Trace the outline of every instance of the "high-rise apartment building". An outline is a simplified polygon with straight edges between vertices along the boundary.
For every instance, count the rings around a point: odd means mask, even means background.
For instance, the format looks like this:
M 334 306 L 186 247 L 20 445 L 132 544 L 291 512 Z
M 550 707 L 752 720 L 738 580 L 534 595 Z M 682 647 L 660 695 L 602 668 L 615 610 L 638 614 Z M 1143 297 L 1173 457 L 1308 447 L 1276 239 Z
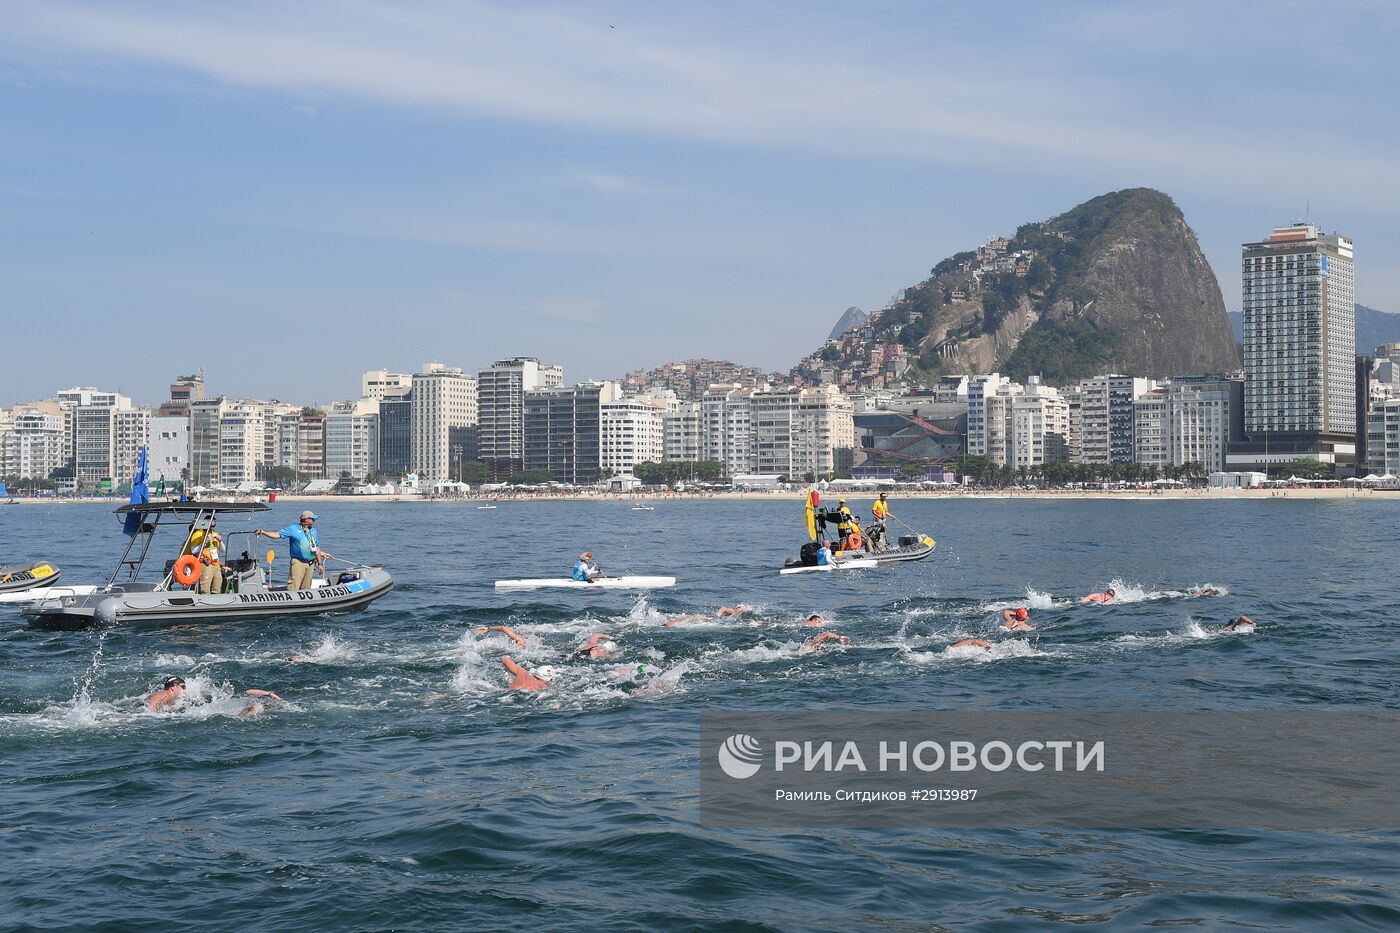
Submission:
M 765 475 L 781 475 L 799 481 L 809 475 L 816 477 L 830 474 L 835 470 L 839 451 L 844 452 L 848 460 L 855 443 L 851 401 L 835 385 L 827 385 L 802 389 L 795 387 L 769 388 L 753 391 L 751 417 L 754 472 Z
M 631 472 L 636 464 L 646 462 L 656 463 L 663 460 L 665 403 L 648 397 L 629 397 L 602 403 L 600 411 L 600 452 L 602 476 L 607 477 Z
M 373 398 L 363 398 L 359 400 L 334 403 L 325 416 L 324 431 L 324 453 L 327 479 L 338 479 L 345 477 L 357 482 L 370 479 L 378 469 L 378 446 L 377 442 L 380 401 Z
M 34 408 L 26 408 L 18 413 L 0 438 L 0 475 L 28 479 L 47 479 L 54 470 L 64 465 L 64 420 L 62 415 Z
M 477 425 L 477 383 L 460 369 L 434 362 L 425 364 L 412 378 L 411 469 L 428 483 L 452 479 L 458 462 L 468 456 L 460 429 Z
M 411 428 L 412 424 L 412 398 L 410 390 L 409 394 L 382 399 L 379 404 L 377 455 L 378 470 L 387 474 L 402 476 L 410 471 L 412 454 Z
M 478 415 L 477 445 L 480 458 L 489 464 L 499 479 L 523 465 L 524 429 L 524 396 L 527 391 L 563 386 L 563 368 L 558 365 L 540 363 L 538 359 L 529 356 L 498 361 L 478 372 L 477 383 Z
M 183 414 L 167 415 L 157 414 L 152 416 L 150 423 L 148 461 L 149 480 L 153 490 L 162 478 L 171 492 L 175 484 L 181 483 L 190 464 L 190 416 L 188 411 Z
M 755 462 L 752 440 L 752 400 L 755 389 L 735 384 L 710 386 L 701 399 L 702 432 L 702 460 L 723 463 L 726 476 L 755 472 Z
M 663 460 L 675 462 L 695 462 L 703 459 L 703 426 L 702 403 L 698 401 L 680 401 L 674 409 L 663 416 Z
M 1092 463 L 1133 462 L 1135 456 L 1134 439 L 1134 401 L 1157 385 L 1153 380 L 1118 374 L 1107 374 L 1080 381 L 1080 444 L 1082 461 Z
M 1024 391 L 1010 396 L 1009 427 L 1007 434 L 1007 465 L 1018 467 L 1029 467 L 1049 462 L 1067 461 L 1069 454 L 1069 404 L 1055 388 L 1042 385 L 1038 377 L 1032 376 L 1028 380 Z
M 603 404 L 615 400 L 621 392 L 614 382 L 585 382 L 577 385 L 535 389 L 525 392 L 523 466 L 526 471 L 548 471 L 556 482 L 572 484 L 587 484 L 598 481 L 601 468 L 601 421 Z
M 1245 443 L 1234 445 L 1226 459 L 1233 468 L 1277 466 L 1301 457 L 1337 464 L 1352 464 L 1356 450 L 1356 393 L 1354 243 L 1343 235 L 1324 235 L 1315 224 L 1299 223 L 1274 229 L 1266 240 L 1242 246 Z

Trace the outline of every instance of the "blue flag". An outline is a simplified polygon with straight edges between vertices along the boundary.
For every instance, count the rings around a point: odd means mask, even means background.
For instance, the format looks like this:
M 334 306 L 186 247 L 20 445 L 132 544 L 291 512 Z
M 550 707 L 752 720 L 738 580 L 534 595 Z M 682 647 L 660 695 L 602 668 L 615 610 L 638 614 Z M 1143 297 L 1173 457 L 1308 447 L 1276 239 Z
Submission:
M 148 480 L 147 447 L 143 446 L 140 452 L 137 468 L 134 476 L 130 501 L 132 505 L 149 503 L 150 499 Z M 129 536 L 134 536 L 139 529 L 144 516 L 139 512 L 127 513 L 124 524 L 123 533 Z

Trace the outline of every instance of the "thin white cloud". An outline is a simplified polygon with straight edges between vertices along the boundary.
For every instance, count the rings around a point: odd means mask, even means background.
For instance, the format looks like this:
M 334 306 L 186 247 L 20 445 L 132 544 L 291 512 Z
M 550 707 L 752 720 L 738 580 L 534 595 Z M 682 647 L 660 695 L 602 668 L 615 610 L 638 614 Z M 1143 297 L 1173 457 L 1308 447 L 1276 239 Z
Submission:
M 1296 165 L 1259 156 L 1296 145 L 1288 127 L 1216 126 L 1155 108 L 1152 95 L 1173 93 L 1170 73 L 1118 84 L 1093 67 L 1094 56 L 1128 49 L 1162 59 L 1179 47 L 1183 68 L 1190 67 L 1197 44 L 1226 53 L 1229 37 L 1204 30 L 1205 6 L 1173 10 L 1058 8 L 1045 42 L 1000 31 L 973 37 L 944 35 L 931 23 L 926 42 L 909 42 L 891 30 L 856 37 L 796 12 L 797 26 L 746 19 L 739 25 L 655 21 L 662 8 L 640 7 L 622 17 L 587 7 L 550 8 L 435 2 L 411 7 L 381 2 L 136 7 L 19 0 L 8 5 L 5 54 L 67 64 L 76 70 L 96 56 L 181 69 L 232 85 L 308 93 L 340 94 L 393 105 L 433 108 L 475 116 L 842 155 L 940 161 L 1014 169 L 1029 162 L 1059 171 L 1132 168 L 1143 180 L 1222 191 L 1276 192 L 1296 184 Z M 1385 151 L 1369 151 L 1342 128 L 1319 125 L 1308 136 L 1311 158 L 1335 158 L 1348 169 L 1332 179 L 1337 198 L 1375 208 L 1400 202 L 1400 165 Z M 743 7 L 728 7 L 720 15 L 741 16 Z

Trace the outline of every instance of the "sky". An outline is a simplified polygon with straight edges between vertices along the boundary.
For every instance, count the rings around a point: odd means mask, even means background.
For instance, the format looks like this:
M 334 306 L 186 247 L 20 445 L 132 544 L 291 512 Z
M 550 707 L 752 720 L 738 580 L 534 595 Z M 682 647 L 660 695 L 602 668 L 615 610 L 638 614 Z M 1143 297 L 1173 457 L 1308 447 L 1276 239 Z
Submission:
M 528 355 L 563 364 L 569 382 L 701 355 L 782 370 L 816 348 L 846 307 L 879 308 L 946 256 L 1111 190 L 1146 185 L 1171 194 L 1200 238 L 1230 309 L 1239 308 L 1239 245 L 1302 217 L 1356 238 L 1358 301 L 1400 312 L 1400 61 L 1400 5 L 1381 2 L 1099 3 L 530 3 L 426 2 L 170 3 L 7 0 L 0 38 L 0 405 L 46 396 L 77 383 L 120 389 L 141 403 L 159 403 L 174 376 L 204 368 L 210 393 L 314 403 L 357 396 L 361 370 L 412 371 L 429 359 L 473 371 L 505 356 Z

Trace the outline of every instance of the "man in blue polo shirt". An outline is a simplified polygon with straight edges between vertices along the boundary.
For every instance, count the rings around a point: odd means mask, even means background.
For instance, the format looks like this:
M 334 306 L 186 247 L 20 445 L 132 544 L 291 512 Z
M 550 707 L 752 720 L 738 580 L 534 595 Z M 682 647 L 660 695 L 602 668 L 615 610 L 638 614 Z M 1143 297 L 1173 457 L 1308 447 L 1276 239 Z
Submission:
M 290 563 L 288 590 L 311 589 L 314 573 L 324 571 L 324 560 L 333 556 L 320 548 L 315 523 L 318 516 L 310 510 L 302 512 L 298 523 L 286 527 L 278 531 L 257 530 L 254 534 L 275 539 L 284 538 L 289 541 Z

